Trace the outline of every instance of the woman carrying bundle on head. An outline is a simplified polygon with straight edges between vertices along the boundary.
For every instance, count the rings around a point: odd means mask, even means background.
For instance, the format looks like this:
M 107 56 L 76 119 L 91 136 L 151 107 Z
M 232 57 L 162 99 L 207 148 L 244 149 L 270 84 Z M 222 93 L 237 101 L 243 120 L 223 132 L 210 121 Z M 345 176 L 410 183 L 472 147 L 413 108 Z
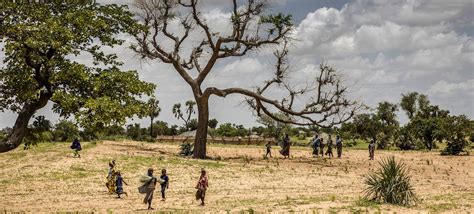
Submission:
M 158 180 L 153 174 L 153 168 L 149 168 L 147 172 L 147 175 L 141 177 L 140 181 L 142 184 L 143 185 L 138 188 L 140 194 L 145 194 L 145 199 L 144 197 L 143 203 L 148 204 L 148 209 L 150 210 L 155 209 L 151 207 L 151 204 L 153 199 L 154 191 L 156 187 L 156 182 L 157 184 Z

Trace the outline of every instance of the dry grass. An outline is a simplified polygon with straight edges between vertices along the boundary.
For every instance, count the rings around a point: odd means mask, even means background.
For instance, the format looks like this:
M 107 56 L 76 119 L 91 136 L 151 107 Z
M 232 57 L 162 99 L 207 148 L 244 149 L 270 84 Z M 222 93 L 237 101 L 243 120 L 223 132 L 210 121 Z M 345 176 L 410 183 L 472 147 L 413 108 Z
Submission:
M 292 150 L 292 160 L 282 160 L 274 148 L 273 152 L 278 158 L 263 159 L 264 147 L 209 145 L 209 155 L 214 160 L 197 160 L 178 157 L 178 145 L 170 144 L 108 141 L 96 144 L 85 143 L 81 158 L 73 158 L 68 148 L 69 144 L 42 144 L 28 151 L 18 150 L 0 155 L 0 211 L 14 212 L 88 212 L 92 211 L 102 213 L 112 212 L 145 211 L 146 206 L 141 203 L 143 195 L 137 193 L 138 178 L 149 167 L 154 167 L 157 171 L 164 167 L 169 171 L 170 185 L 167 202 L 159 201 L 159 192 L 155 192 L 154 206 L 158 211 L 185 212 L 257 212 L 301 212 L 306 211 L 341 212 L 474 212 L 474 160 L 473 156 L 453 157 L 440 156 L 434 152 L 418 152 L 376 151 L 376 159 L 392 155 L 406 163 L 409 168 L 415 190 L 420 200 L 416 206 L 406 207 L 378 204 L 361 199 L 363 188 L 363 176 L 369 170 L 377 168 L 377 162 L 368 161 L 368 152 L 361 150 L 344 151 L 342 159 L 311 159 L 309 148 L 297 147 Z M 105 179 L 107 172 L 107 162 L 115 158 L 123 176 L 130 185 L 124 187 L 129 196 L 119 200 L 106 192 Z M 194 199 L 194 185 L 198 178 L 200 167 L 208 168 L 210 183 L 206 207 L 200 207 Z

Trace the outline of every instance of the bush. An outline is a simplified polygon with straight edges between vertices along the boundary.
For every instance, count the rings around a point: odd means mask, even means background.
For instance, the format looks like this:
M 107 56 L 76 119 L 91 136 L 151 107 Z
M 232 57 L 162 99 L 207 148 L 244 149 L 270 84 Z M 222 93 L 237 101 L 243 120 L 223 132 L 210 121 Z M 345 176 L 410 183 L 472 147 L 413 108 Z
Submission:
M 73 122 L 65 120 L 60 120 L 55 126 L 55 128 L 53 132 L 52 132 L 54 140 L 55 141 L 57 142 L 72 141 L 74 138 L 79 137 L 79 130 L 78 128 Z
M 178 153 L 182 156 L 191 156 L 193 153 L 193 145 L 190 143 L 185 143 L 181 144 L 180 149 L 180 153 Z
M 365 178 L 365 183 L 368 187 L 364 190 L 365 198 L 378 202 L 384 203 L 388 203 L 406 206 L 416 203 L 417 199 L 413 191 L 413 188 L 410 182 L 410 177 L 407 172 L 408 170 L 405 164 L 400 162 L 397 162 L 393 156 L 379 162 L 380 168 L 376 171 L 369 173 Z
M 465 148 L 469 148 L 470 141 L 466 140 L 470 137 L 470 133 L 472 133 L 473 127 L 473 123 L 466 116 L 463 115 L 459 116 L 453 116 L 449 117 L 446 123 L 446 130 L 449 134 L 446 139 L 447 143 L 447 147 L 442 151 L 441 155 L 458 155 L 464 152 L 468 152 Z

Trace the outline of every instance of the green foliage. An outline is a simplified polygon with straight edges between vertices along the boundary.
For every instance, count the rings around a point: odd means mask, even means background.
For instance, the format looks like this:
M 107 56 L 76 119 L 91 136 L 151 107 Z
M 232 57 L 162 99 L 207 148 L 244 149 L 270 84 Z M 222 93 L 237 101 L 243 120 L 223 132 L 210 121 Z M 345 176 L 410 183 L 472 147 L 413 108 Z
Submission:
M 73 122 L 66 120 L 60 120 L 55 126 L 53 133 L 52 132 L 54 141 L 61 142 L 68 141 L 72 141 L 75 137 L 79 137 L 79 130 L 77 126 Z
M 35 130 L 40 131 L 51 131 L 52 127 L 51 122 L 45 118 L 45 117 L 41 115 L 42 116 L 35 117 L 35 119 L 32 124 L 32 126 Z
M 243 125 L 239 125 L 228 123 L 223 123 L 225 124 L 221 124 L 215 131 L 215 134 L 219 136 L 234 137 L 240 136 L 242 137 L 248 135 L 248 130 L 243 127 Z
M 170 127 L 168 127 L 168 123 L 167 123 L 163 121 L 156 121 L 153 125 L 153 136 L 162 135 L 177 135 L 178 133 L 176 124 Z
M 440 142 L 452 135 L 446 130 L 446 123 L 448 123 L 449 111 L 440 109 L 439 106 L 431 105 L 427 96 L 416 92 L 413 92 L 408 94 L 403 94 L 401 104 L 402 108 L 406 113 L 410 119 L 409 123 L 404 126 L 401 131 L 399 137 L 399 142 L 397 146 L 402 149 L 428 149 L 430 150 L 437 147 L 436 142 Z
M 260 24 L 271 24 L 271 28 L 270 26 L 267 31 L 271 35 L 275 34 L 275 31 L 277 31 L 277 35 L 281 35 L 284 30 L 293 26 L 292 21 L 292 15 L 286 15 L 281 13 L 277 13 L 279 14 L 273 15 L 274 14 L 263 16 L 261 16 L 260 20 Z
M 212 129 L 215 129 L 217 127 L 218 123 L 217 119 L 210 119 L 208 122 L 208 127 Z
M 25 136 L 24 142 L 25 146 L 24 149 L 28 149 L 31 145 L 36 145 L 37 143 L 44 142 L 50 142 L 53 140 L 53 136 L 51 130 L 52 126 L 50 121 L 44 118 L 46 117 L 43 116 L 38 116 L 28 128 L 28 130 Z
M 468 152 L 464 149 L 469 148 L 470 142 L 466 139 L 474 133 L 474 125 L 473 121 L 469 120 L 464 114 L 460 116 L 452 116 L 448 118 L 445 124 L 445 130 L 449 133 L 446 139 L 447 143 L 447 147 L 443 150 L 442 154 L 447 155 L 458 155 L 464 152 Z
M 186 142 L 186 143 L 181 144 L 180 146 L 180 150 L 179 154 L 182 156 L 189 156 L 193 155 L 193 147 L 195 147 L 191 144 Z
M 185 124 L 184 126 L 186 130 L 185 131 L 193 130 L 197 129 L 197 120 L 193 121 L 192 122 L 191 116 L 196 112 L 194 108 L 196 104 L 196 102 L 192 100 L 188 100 L 185 104 L 186 108 L 184 112 L 181 108 L 181 104 L 177 103 L 173 105 L 172 111 L 175 117 L 179 120 L 182 119 Z
M 137 141 L 141 141 L 146 137 L 147 133 L 145 128 L 141 128 L 140 125 L 141 124 L 136 123 L 135 124 L 131 124 L 127 126 L 126 133 L 127 137 Z
M 388 203 L 408 206 L 416 203 L 417 199 L 413 191 L 410 178 L 408 174 L 408 169 L 404 163 L 396 161 L 393 156 L 379 162 L 380 168 L 376 171 L 371 172 L 366 176 L 364 181 L 367 186 L 364 192 L 367 199 L 383 203 Z
M 287 133 L 291 135 L 295 135 L 298 131 L 295 132 L 290 124 L 287 124 L 277 121 L 266 115 L 260 115 L 262 116 L 257 119 L 257 122 L 265 126 L 266 129 L 262 135 L 269 137 L 273 137 L 276 139 L 283 137 L 283 133 Z M 276 117 L 287 119 L 287 116 L 286 116 L 282 114 L 277 114 Z
M 198 127 L 198 123 L 197 119 L 191 119 L 186 125 L 186 129 L 190 131 L 196 130 Z
M 159 106 L 159 100 L 157 100 L 157 99 L 153 97 L 149 99 L 147 103 L 148 111 L 148 118 L 149 116 L 151 121 L 150 126 L 150 136 L 154 136 L 156 137 L 155 133 L 153 131 L 153 122 L 156 117 L 158 117 L 160 112 L 161 112 L 161 108 Z
M 76 120 L 82 127 L 120 123 L 125 123 L 126 118 L 136 114 L 144 116 L 144 103 L 139 98 L 143 95 L 150 95 L 154 89 L 154 85 L 140 81 L 136 71 L 123 71 L 118 68 L 122 65 L 115 54 L 106 54 L 101 47 L 113 47 L 124 42 L 115 35 L 122 33 L 134 34 L 140 27 L 133 18 L 132 14 L 128 12 L 126 6 L 89 4 L 23 3 L 4 3 L 0 10 L 1 17 L 0 36 L 5 44 L 3 50 L 5 54 L 4 67 L 0 69 L 0 110 L 8 109 L 17 112 L 45 95 L 53 104 L 53 111 L 64 117 L 74 116 Z M 87 66 L 76 60 L 80 56 L 90 56 L 94 66 Z

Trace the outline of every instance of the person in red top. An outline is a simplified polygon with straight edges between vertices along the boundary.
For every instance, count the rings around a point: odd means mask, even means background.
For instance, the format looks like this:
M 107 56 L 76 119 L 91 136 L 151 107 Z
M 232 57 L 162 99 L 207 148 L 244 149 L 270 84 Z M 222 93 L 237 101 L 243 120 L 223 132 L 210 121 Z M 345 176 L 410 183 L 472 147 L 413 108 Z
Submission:
M 196 193 L 196 200 L 201 200 L 201 206 L 204 206 L 204 203 L 206 191 L 208 187 L 208 178 L 206 172 L 203 167 L 203 169 L 201 169 L 201 175 L 198 182 L 196 186 L 196 189 L 198 189 Z

